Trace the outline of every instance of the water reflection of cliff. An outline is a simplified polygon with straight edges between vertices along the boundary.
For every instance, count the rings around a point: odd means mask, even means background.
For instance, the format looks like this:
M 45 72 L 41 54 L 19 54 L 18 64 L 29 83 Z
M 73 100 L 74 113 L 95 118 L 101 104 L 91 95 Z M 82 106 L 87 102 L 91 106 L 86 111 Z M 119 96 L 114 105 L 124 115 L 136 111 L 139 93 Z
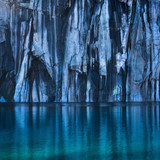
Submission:
M 42 158 L 42 159 L 46 158 L 81 159 L 83 155 L 86 158 L 104 158 L 104 156 L 110 158 L 118 158 L 122 159 L 133 158 L 136 152 L 136 157 L 144 159 L 149 156 L 153 157 L 159 155 L 160 143 L 160 137 L 159 133 L 160 129 L 160 108 L 158 104 L 136 104 L 135 106 L 122 104 L 115 104 L 116 107 L 109 106 L 104 108 L 105 104 L 76 104 L 48 104 L 48 106 L 40 105 L 34 105 L 28 106 L 25 104 L 15 104 L 15 107 L 5 106 L 0 107 L 0 158 L 4 158 L 3 155 L 7 156 L 7 158 Z

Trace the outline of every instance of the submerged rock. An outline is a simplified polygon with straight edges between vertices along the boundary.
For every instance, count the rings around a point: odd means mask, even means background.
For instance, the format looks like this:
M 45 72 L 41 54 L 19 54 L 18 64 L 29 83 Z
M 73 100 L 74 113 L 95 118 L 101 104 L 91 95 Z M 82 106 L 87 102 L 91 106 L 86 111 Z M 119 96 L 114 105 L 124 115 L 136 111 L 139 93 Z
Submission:
M 76 102 L 127 101 L 160 101 L 160 85 L 159 81 L 160 73 L 160 55 L 160 4 L 159 0 L 155 0 L 151 1 L 147 0 L 56 0 L 28 0 L 14 1 L 0 0 L 0 97 L 3 97 L 6 101 L 25 102 Z

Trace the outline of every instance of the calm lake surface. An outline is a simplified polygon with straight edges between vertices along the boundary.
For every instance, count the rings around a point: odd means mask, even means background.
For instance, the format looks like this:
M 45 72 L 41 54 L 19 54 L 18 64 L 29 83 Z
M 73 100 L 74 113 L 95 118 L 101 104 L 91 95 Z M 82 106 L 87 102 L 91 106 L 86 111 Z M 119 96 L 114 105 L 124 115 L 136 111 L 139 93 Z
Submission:
M 101 160 L 110 159 L 123 159 L 121 160 L 129 159 L 129 160 L 133 159 L 137 160 L 142 159 L 159 159 L 160 155 L 160 103 L 80 103 L 52 103 L 44 104 L 46 103 L 36 104 L 26 104 L 0 103 L 0 159 L 18 159 L 22 160 L 29 159 L 41 160 L 48 159 L 76 160 L 91 159 Z

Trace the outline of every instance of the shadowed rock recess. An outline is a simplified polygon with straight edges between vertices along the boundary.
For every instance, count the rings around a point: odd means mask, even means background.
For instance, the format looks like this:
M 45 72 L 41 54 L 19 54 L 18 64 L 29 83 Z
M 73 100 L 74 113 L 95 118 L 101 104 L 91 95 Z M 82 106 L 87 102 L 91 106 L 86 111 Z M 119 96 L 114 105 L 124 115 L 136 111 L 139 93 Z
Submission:
M 125 101 L 160 101 L 160 84 L 159 80 L 160 76 L 160 0 L 0 0 L 0 101 L 17 102 L 92 102 Z

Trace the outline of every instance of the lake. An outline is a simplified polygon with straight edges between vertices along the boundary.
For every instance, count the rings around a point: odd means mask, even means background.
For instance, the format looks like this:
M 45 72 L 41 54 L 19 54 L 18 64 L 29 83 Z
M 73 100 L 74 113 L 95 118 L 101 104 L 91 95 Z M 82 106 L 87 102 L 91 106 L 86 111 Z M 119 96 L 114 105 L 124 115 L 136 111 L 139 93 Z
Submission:
M 160 103 L 33 103 L 35 104 L 27 103 L 0 103 L 0 159 L 18 159 L 22 160 L 29 159 L 42 160 L 46 159 L 65 160 L 79 160 L 86 159 L 105 160 L 116 159 L 120 160 L 133 159 L 159 159 L 160 155 Z

